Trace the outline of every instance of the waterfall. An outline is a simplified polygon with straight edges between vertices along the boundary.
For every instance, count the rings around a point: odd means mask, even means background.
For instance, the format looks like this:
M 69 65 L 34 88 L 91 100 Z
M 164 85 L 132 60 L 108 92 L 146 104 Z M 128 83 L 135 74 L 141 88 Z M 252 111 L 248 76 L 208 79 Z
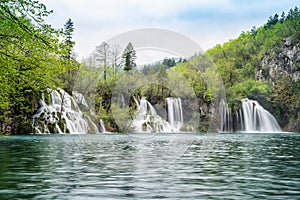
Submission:
M 102 133 L 106 133 L 107 132 L 105 126 L 104 122 L 101 118 L 100 120 L 100 129 Z
M 222 100 L 219 105 L 220 117 L 220 131 L 225 132 L 231 132 L 233 131 L 232 122 L 231 123 L 232 119 L 231 110 L 229 108 L 228 104 L 223 100 Z
M 97 126 L 94 124 L 89 116 L 85 114 L 83 114 L 74 98 L 63 90 L 61 89 L 56 90 L 52 90 L 48 89 L 47 92 L 49 96 L 46 99 L 44 94 L 42 94 L 42 98 L 40 101 L 41 106 L 38 110 L 33 116 L 33 121 L 32 125 L 36 133 L 71 133 L 69 134 L 78 133 L 99 133 Z M 82 103 L 87 105 L 84 97 L 77 93 L 76 99 L 80 98 Z
M 72 95 L 77 104 L 82 105 L 88 108 L 89 107 L 87 102 L 84 97 L 84 95 L 76 91 L 74 91 L 73 90 Z
M 241 120 L 239 121 L 241 126 L 240 125 L 241 129 L 241 130 L 245 130 L 244 124 L 244 120 L 242 112 L 242 109 L 239 109 L 238 114 L 239 112 L 239 118 L 236 118 Z
M 240 109 L 236 111 L 235 115 L 232 115 L 231 110 L 226 102 L 222 100 L 219 105 L 220 119 L 220 132 L 232 132 L 238 130 L 246 132 L 281 132 L 281 129 L 273 115 L 263 108 L 257 101 L 251 100 L 246 98 L 241 100 L 242 104 Z
M 137 110 L 132 123 L 131 126 L 134 132 L 179 132 L 181 127 L 183 123 L 183 118 L 181 102 L 180 98 L 166 98 L 167 105 L 168 117 L 168 121 L 167 121 L 157 114 L 155 108 L 143 96 L 139 102 L 136 98 L 133 98 L 137 106 Z
M 271 114 L 260 105 L 257 101 L 246 99 L 242 99 L 242 104 L 241 113 L 242 111 L 241 123 L 242 131 L 251 132 L 257 132 L 255 131 L 264 132 L 279 132 L 282 130 L 281 129 L 273 115 Z
M 134 100 L 137 106 L 137 111 L 135 115 L 134 119 L 131 125 L 131 129 L 132 128 L 134 132 L 142 133 L 143 132 L 171 132 L 171 130 L 170 126 L 167 121 L 166 121 L 156 114 L 156 112 L 153 106 L 147 101 L 145 97 L 142 97 L 139 103 L 135 97 Z
M 166 98 L 167 107 L 168 121 L 173 129 L 181 130 L 180 129 L 183 123 L 183 116 L 181 100 L 180 98 L 176 98 L 168 97 L 170 98 Z

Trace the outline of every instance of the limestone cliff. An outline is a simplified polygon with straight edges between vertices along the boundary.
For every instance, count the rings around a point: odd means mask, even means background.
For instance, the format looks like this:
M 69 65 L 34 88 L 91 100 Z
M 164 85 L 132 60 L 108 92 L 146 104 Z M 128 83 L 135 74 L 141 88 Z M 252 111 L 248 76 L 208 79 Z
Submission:
M 290 39 L 285 39 L 283 46 L 279 48 L 271 50 L 270 53 L 266 54 L 263 58 L 261 62 L 261 67 L 256 69 L 256 79 L 259 80 L 264 80 L 269 78 L 274 82 L 284 75 L 289 75 L 291 79 L 291 81 L 297 81 L 300 77 L 300 44 L 298 43 L 294 44 Z
M 256 68 L 255 76 L 257 80 L 271 80 L 274 88 L 273 102 L 277 103 L 278 112 L 280 116 L 281 123 L 280 123 L 282 127 L 285 131 L 300 132 L 300 93 L 299 89 L 300 75 L 300 42 L 296 43 L 289 39 L 285 39 L 282 46 L 275 49 L 270 50 L 268 54 L 264 55 L 261 61 L 260 67 Z

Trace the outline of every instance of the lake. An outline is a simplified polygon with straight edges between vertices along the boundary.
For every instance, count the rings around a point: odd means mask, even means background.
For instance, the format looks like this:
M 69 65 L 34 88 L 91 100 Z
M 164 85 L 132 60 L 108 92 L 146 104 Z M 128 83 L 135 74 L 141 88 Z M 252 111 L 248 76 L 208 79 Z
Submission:
M 232 133 L 220 134 L 196 133 L 164 134 L 108 134 L 86 135 L 27 135 L 0 137 L 0 199 L 86 199 L 217 199 L 300 199 L 300 134 L 284 133 L 271 134 L 253 133 Z

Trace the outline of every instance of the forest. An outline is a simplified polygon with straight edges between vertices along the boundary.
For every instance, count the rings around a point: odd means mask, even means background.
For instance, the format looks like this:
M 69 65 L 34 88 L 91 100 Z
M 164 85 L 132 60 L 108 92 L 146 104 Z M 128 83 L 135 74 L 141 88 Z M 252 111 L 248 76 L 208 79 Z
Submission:
M 150 79 L 155 78 L 160 83 L 146 85 L 134 91 L 134 96 L 144 96 L 152 103 L 164 105 L 164 98 L 177 95 L 166 85 L 174 85 L 179 81 L 178 76 L 184 77 L 195 93 L 199 105 L 192 105 L 197 109 L 204 105 L 209 108 L 216 97 L 212 88 L 207 87 L 205 77 L 215 78 L 209 71 L 201 71 L 193 66 L 194 62 L 203 62 L 199 64 L 213 63 L 218 68 L 224 84 L 227 102 L 234 113 L 239 107 L 241 99 L 246 98 L 257 100 L 272 113 L 285 131 L 300 132 L 300 10 L 296 7 L 291 9 L 288 13 L 276 14 L 270 17 L 266 23 L 260 27 L 254 27 L 249 31 L 241 33 L 239 37 L 214 47 L 205 52 L 189 58 L 167 58 L 156 63 L 138 68 L 135 63 L 136 55 L 134 44 L 129 43 L 124 51 L 116 44 L 111 46 L 105 42 L 95 46 L 94 54 L 80 62 L 75 59 L 74 44 L 72 37 L 75 25 L 70 18 L 62 29 L 56 29 L 44 21 L 53 12 L 46 9 L 44 4 L 31 0 L 5 0 L 0 2 L 0 86 L 1 90 L 0 99 L 0 132 L 7 134 L 18 134 L 33 133 L 32 116 L 37 112 L 42 94 L 47 93 L 49 88 L 55 90 L 60 87 L 70 94 L 75 90 L 84 94 L 89 101 L 94 101 L 95 109 L 94 116 L 95 120 L 103 119 L 108 131 L 125 132 L 116 124 L 112 111 L 112 101 L 115 85 L 124 75 L 134 72 L 135 76 L 127 76 L 129 82 L 136 82 L 135 77 L 145 75 Z M 210 118 L 209 111 L 199 111 L 200 122 L 197 131 L 207 131 Z M 189 91 L 185 87 L 177 89 L 182 92 L 181 96 L 190 97 Z M 134 114 L 135 107 L 132 103 L 129 112 Z M 133 102 L 132 97 L 125 97 L 131 102 Z M 88 87 L 95 84 L 95 88 Z M 188 98 L 185 103 L 190 103 Z
M 286 14 L 283 12 L 280 16 L 276 14 L 270 17 L 264 25 L 258 28 L 254 27 L 249 32 L 243 32 L 238 38 L 208 50 L 207 52 L 219 68 L 223 80 L 226 88 L 227 98 L 233 108 L 239 100 L 246 97 L 257 100 L 266 107 L 273 113 L 281 126 L 284 130 L 299 132 L 300 128 L 300 81 L 299 77 L 300 63 L 299 57 L 300 31 L 300 11 L 296 6 Z

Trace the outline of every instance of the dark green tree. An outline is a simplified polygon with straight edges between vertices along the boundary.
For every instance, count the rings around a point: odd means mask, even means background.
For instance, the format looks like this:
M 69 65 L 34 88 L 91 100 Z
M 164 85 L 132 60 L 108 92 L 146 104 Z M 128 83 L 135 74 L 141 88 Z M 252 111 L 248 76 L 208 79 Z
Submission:
M 63 79 L 65 80 L 66 84 L 64 88 L 69 94 L 71 94 L 74 86 L 74 82 L 76 75 L 78 71 L 79 63 L 76 62 L 73 49 L 75 44 L 75 43 L 72 39 L 73 34 L 74 30 L 74 24 L 72 20 L 70 19 L 68 19 L 66 23 L 64 25 L 63 35 L 64 35 L 63 47 L 64 51 L 63 53 L 63 57 L 66 60 L 67 64 L 71 66 L 67 71 L 67 73 Z
M 176 62 L 174 58 L 164 58 L 162 64 L 169 67 L 172 67 L 176 65 Z
M 123 56 L 122 56 L 124 60 L 125 66 L 124 65 L 124 70 L 127 71 L 134 69 L 136 66 L 135 59 L 136 61 L 136 52 L 134 48 L 132 43 L 130 42 L 129 42 L 123 53 Z
M 72 41 L 72 38 L 74 30 L 74 24 L 72 20 L 70 19 L 68 19 L 66 23 L 64 25 L 64 31 L 63 33 L 65 37 L 64 43 L 66 52 L 66 59 L 70 61 L 72 58 L 73 50 L 73 46 L 74 48 L 75 43 L 76 42 Z

